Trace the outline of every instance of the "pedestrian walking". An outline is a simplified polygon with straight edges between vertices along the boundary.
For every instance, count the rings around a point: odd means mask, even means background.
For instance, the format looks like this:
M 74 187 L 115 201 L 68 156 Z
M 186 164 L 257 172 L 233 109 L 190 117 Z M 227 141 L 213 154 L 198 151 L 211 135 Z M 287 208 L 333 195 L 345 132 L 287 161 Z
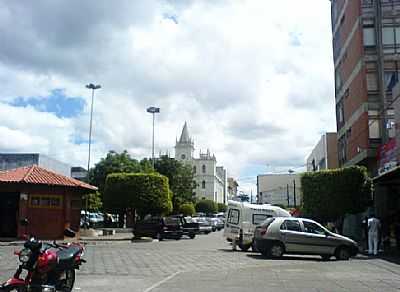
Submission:
M 368 220 L 368 251 L 369 255 L 373 255 L 372 254 L 376 256 L 378 253 L 378 246 L 380 230 L 381 225 L 380 220 L 376 218 L 374 214 L 371 214 L 370 218 Z
M 364 247 L 364 251 L 368 251 L 369 250 L 368 245 L 368 218 L 366 215 L 364 219 L 362 222 L 363 237 Z

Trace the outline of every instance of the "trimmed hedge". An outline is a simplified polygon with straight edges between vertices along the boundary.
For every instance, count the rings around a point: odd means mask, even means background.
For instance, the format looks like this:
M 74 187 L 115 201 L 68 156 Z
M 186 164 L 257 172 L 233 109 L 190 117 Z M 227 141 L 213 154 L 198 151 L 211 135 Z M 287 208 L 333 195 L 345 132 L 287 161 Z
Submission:
M 305 215 L 323 221 L 335 220 L 347 214 L 354 214 L 364 211 L 371 201 L 371 196 L 372 182 L 367 173 L 367 168 L 355 166 L 347 168 L 314 172 L 309 172 L 302 175 L 301 182 L 303 197 L 303 211 Z
M 155 173 L 114 173 L 108 175 L 106 181 L 104 197 L 104 207 L 111 212 L 119 212 L 124 211 L 130 208 L 134 208 L 141 217 L 148 214 L 158 215 L 168 213 L 172 211 L 171 193 L 169 189 L 168 178 L 162 175 Z
M 203 200 L 199 200 L 201 201 L 197 202 L 195 207 L 197 212 L 202 212 L 207 214 L 211 213 L 215 213 L 218 211 L 218 207 L 216 203 L 212 200 L 205 199 Z
M 194 206 L 193 203 L 185 203 L 181 205 L 179 209 L 179 213 L 180 213 L 186 216 L 192 216 L 196 211 Z
M 223 203 L 219 203 L 217 204 L 218 212 L 226 212 L 227 208 L 227 205 Z

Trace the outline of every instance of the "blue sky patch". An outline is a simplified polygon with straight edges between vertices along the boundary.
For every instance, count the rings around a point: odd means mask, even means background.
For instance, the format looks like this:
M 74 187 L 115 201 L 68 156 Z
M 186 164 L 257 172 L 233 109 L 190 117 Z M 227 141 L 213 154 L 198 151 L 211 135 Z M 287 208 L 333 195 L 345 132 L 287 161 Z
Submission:
M 31 106 L 37 110 L 43 112 L 47 112 L 54 113 L 57 117 L 62 118 L 69 118 L 77 116 L 83 111 L 85 104 L 85 100 L 80 97 L 69 97 L 65 95 L 65 91 L 62 89 L 55 89 L 51 91 L 50 96 L 30 97 L 19 97 L 12 101 L 10 105 L 18 107 L 24 107 Z

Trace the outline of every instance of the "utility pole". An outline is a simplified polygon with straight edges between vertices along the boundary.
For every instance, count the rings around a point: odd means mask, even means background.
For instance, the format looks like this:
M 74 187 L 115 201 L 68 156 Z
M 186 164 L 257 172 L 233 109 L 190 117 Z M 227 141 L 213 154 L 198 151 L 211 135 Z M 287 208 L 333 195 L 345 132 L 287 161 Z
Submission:
M 289 189 L 289 184 L 287 184 L 287 206 L 288 208 L 290 204 Z
M 294 190 L 294 208 L 296 208 L 296 183 L 294 178 L 293 182 Z
M 91 150 L 92 127 L 93 114 L 94 94 L 95 90 L 100 89 L 102 85 L 96 85 L 91 83 L 86 85 L 86 88 L 91 90 L 92 95 L 91 96 L 91 102 L 90 119 L 89 132 L 88 151 L 87 172 L 87 183 L 89 183 L 89 172 L 90 168 Z M 88 194 L 86 194 L 85 205 L 85 228 L 88 228 Z
M 152 136 L 152 164 L 154 170 L 155 161 L 154 150 L 154 136 L 155 118 L 155 113 L 160 113 L 160 108 L 156 107 L 149 107 L 147 110 L 147 112 L 152 114 L 153 115 L 153 119 Z

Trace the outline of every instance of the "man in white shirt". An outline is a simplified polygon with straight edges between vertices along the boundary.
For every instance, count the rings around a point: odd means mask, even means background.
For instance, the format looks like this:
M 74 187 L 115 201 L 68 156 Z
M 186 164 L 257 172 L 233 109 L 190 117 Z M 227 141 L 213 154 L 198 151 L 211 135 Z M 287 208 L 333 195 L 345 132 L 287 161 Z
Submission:
M 378 253 L 378 245 L 379 239 L 378 241 L 379 232 L 381 225 L 380 220 L 378 219 L 372 214 L 368 220 L 368 251 L 369 255 L 377 255 Z

